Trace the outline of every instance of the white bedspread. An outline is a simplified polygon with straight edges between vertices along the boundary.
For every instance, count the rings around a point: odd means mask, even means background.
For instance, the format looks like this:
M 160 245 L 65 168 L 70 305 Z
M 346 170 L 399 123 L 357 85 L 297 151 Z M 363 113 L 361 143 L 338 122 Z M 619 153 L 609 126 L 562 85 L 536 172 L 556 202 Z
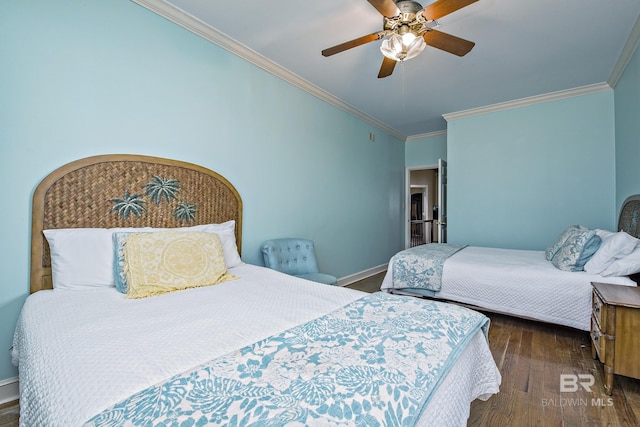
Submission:
M 441 290 L 434 297 L 469 304 L 500 312 L 589 331 L 590 327 L 592 282 L 602 282 L 633 286 L 636 283 L 627 277 L 604 277 L 583 272 L 569 272 L 559 270 L 550 262 L 545 259 L 544 251 L 518 250 L 469 246 L 451 256 L 444 264 Z M 392 266 L 391 261 L 381 288 L 385 290 L 392 288 Z
M 40 291 L 28 297 L 17 325 L 13 352 L 14 362 L 18 363 L 21 394 L 21 425 L 72 426 L 79 425 L 102 410 L 140 390 L 207 361 L 324 314 L 359 298 L 362 294 L 358 291 L 308 282 L 255 266 L 244 265 L 229 270 L 241 279 L 210 287 L 194 289 L 138 300 L 128 300 L 114 289 L 94 289 L 86 291 Z M 477 397 L 485 398 L 498 391 L 500 376 L 483 334 L 479 332 L 440 386 L 420 419 L 422 425 L 465 425 L 469 414 L 469 403 Z

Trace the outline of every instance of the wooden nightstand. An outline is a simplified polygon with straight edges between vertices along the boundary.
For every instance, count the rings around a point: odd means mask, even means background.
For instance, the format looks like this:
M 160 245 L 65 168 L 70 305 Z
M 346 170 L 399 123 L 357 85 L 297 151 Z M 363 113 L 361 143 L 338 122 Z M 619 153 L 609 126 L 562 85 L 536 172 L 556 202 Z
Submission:
M 636 286 L 625 286 L 593 282 L 593 287 L 591 329 L 592 353 L 594 359 L 598 358 L 604 365 L 604 382 L 605 392 L 610 395 L 612 391 L 614 374 L 640 379 L 640 288 Z

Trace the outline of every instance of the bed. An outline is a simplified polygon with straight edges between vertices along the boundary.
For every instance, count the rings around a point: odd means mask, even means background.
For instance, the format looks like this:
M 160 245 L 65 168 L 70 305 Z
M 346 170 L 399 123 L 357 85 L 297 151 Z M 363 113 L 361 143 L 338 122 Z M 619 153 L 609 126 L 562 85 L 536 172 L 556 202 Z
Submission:
M 602 282 L 636 287 L 637 272 L 640 268 L 640 253 L 638 219 L 640 212 L 640 196 L 634 194 L 624 202 L 619 218 L 618 231 L 592 230 L 578 226 L 570 226 L 544 251 L 523 250 L 442 244 L 433 244 L 401 251 L 390 260 L 381 288 L 385 292 L 451 301 L 479 309 L 566 326 L 586 331 L 590 330 L 592 282 Z M 589 250 L 584 250 L 579 263 L 575 244 L 580 238 L 584 248 L 588 239 L 599 242 Z M 562 253 L 575 264 L 563 264 Z M 579 238 L 571 240 L 571 233 Z
M 501 378 L 487 343 L 488 319 L 481 313 L 454 305 L 379 292 L 372 294 L 311 282 L 241 261 L 242 200 L 232 184 L 215 172 L 193 164 L 147 156 L 107 155 L 82 159 L 63 166 L 46 177 L 34 192 L 32 234 L 31 289 L 16 326 L 11 358 L 19 368 L 21 425 L 73 426 L 78 425 L 283 425 L 287 424 L 398 425 L 466 425 L 472 400 L 485 399 L 498 392 Z M 171 266 L 188 265 L 192 274 L 192 259 L 202 259 L 224 269 L 216 286 L 186 286 L 159 292 L 157 287 L 147 288 L 137 276 L 136 257 L 146 255 L 143 271 L 156 261 L 146 250 L 161 244 Z M 184 244 L 185 238 L 203 245 L 206 255 Z M 123 255 L 127 283 L 119 284 Z M 165 274 L 166 264 L 158 264 L 158 270 Z M 83 262 L 71 264 L 69 256 Z

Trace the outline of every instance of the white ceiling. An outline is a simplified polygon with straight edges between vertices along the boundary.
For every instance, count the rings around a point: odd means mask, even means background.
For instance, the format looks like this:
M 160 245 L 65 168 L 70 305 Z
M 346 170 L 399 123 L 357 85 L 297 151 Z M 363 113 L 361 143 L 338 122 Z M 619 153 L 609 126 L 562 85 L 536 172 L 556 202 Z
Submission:
M 366 0 L 283 0 L 267 2 L 262 0 L 224 1 L 214 0 L 134 0 L 317 95 L 398 135 L 409 137 L 447 129 L 444 114 L 601 83 L 609 80 L 640 14 L 640 0 L 481 0 L 440 19 L 438 30 L 475 42 L 473 50 L 462 58 L 429 46 L 417 57 L 397 65 L 392 76 L 382 79 L 376 78 L 383 58 L 379 48 L 380 40 L 328 57 L 320 55 L 323 49 L 381 30 L 383 24 L 381 14 Z M 421 2 L 424 7 L 433 1 Z

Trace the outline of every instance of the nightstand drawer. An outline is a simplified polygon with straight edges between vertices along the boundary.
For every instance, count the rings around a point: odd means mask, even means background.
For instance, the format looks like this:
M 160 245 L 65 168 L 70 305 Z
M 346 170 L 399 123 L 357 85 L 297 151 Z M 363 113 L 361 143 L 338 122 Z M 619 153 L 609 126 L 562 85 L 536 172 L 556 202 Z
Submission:
M 595 319 L 596 324 L 601 331 L 607 332 L 606 317 L 606 313 L 607 307 L 600 298 L 596 292 L 592 292 L 592 319 Z
M 598 359 L 603 362 L 605 359 L 605 339 L 601 331 L 598 326 L 595 315 L 591 319 L 591 330 L 590 334 L 593 345 L 596 350 Z
M 640 379 L 640 334 L 636 331 L 640 330 L 640 287 L 592 282 L 593 291 L 592 301 L 591 331 L 590 336 L 592 343 L 592 355 L 594 359 L 599 358 L 604 365 L 604 389 L 607 394 L 611 396 L 615 374 L 622 375 L 633 378 Z

